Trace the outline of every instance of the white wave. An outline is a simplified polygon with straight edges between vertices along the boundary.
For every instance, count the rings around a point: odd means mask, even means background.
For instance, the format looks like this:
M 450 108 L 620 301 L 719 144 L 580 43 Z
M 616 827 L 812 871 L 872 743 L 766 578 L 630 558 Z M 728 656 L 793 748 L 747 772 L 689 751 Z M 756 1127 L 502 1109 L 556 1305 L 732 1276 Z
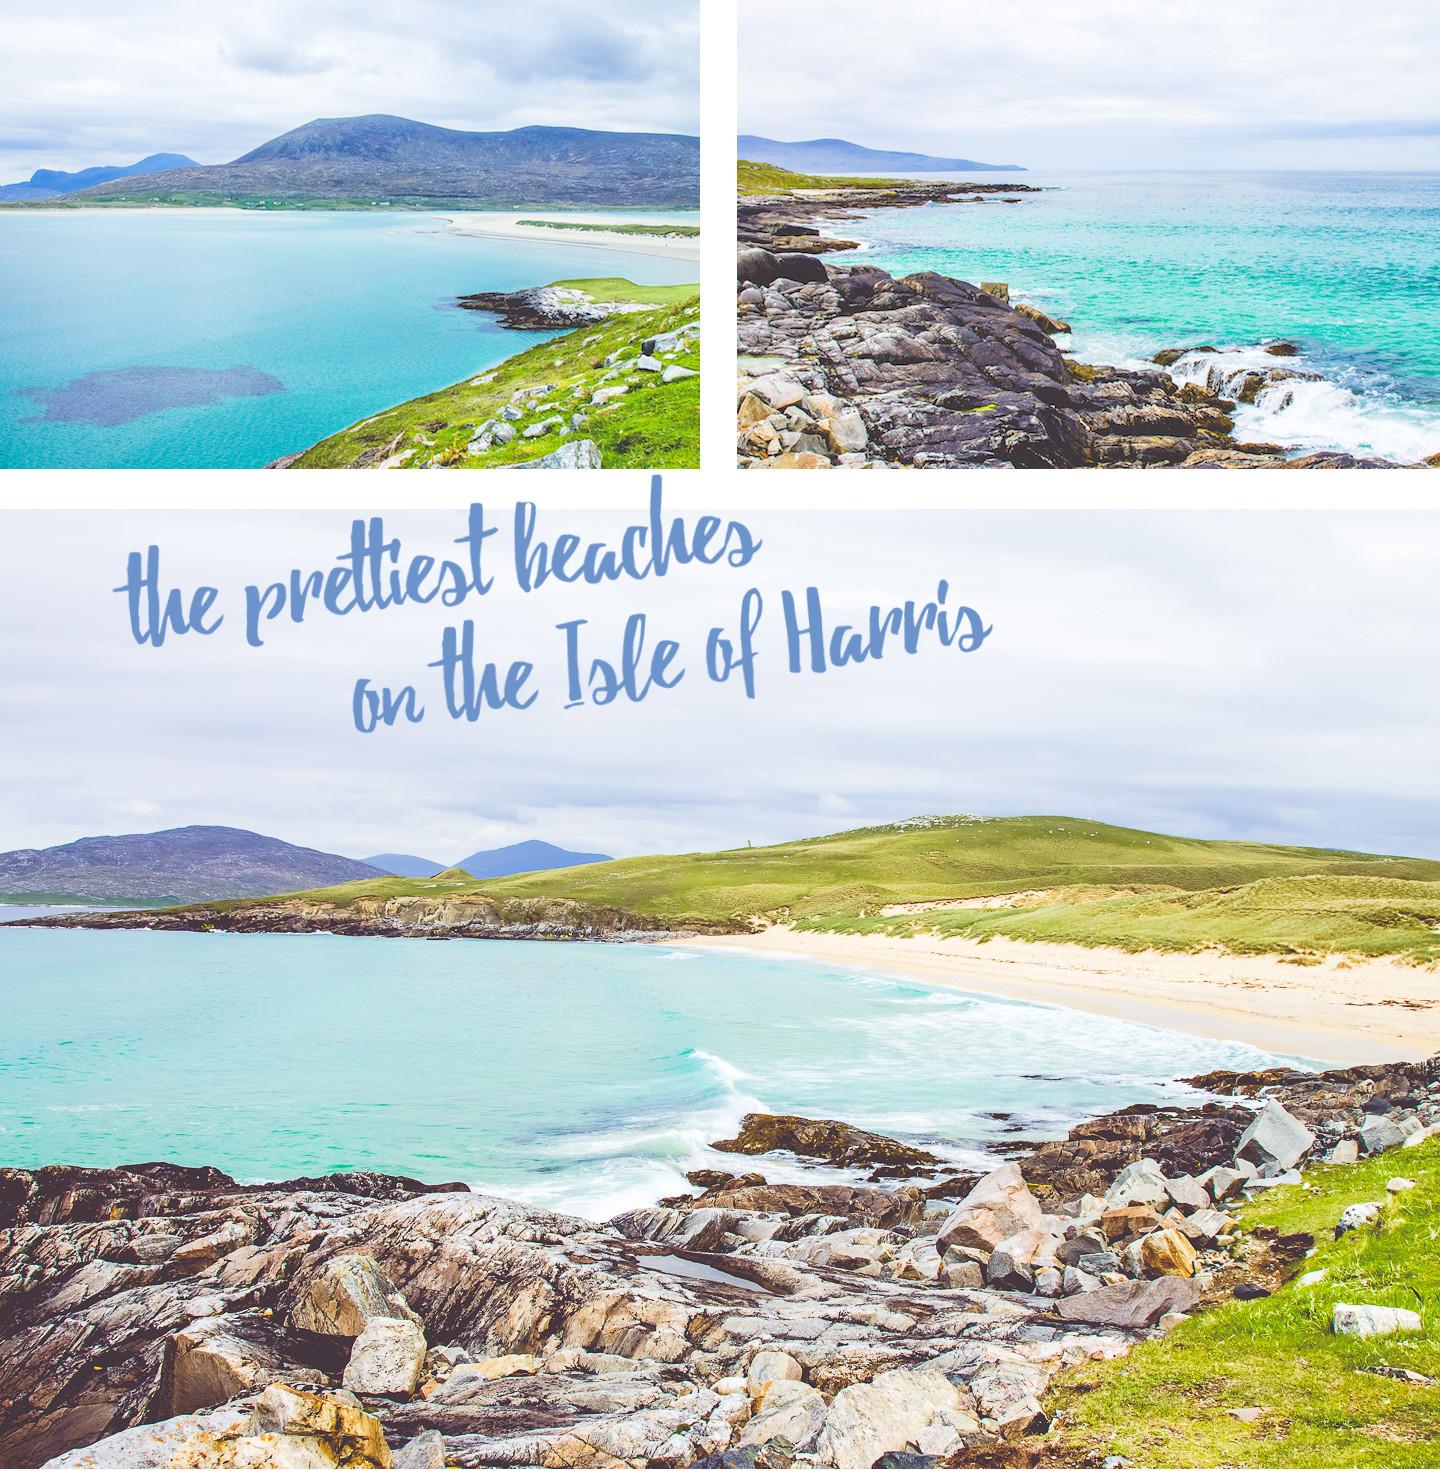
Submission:
M 1278 443 L 1294 453 L 1331 450 L 1411 464 L 1440 452 L 1440 413 L 1409 401 L 1383 386 L 1343 382 L 1320 373 L 1303 357 L 1277 358 L 1258 347 L 1228 348 L 1218 353 L 1188 353 L 1169 369 L 1176 383 L 1198 383 L 1223 397 L 1236 398 L 1243 390 L 1249 374 L 1288 370 L 1311 376 L 1283 379 L 1260 390 L 1253 403 L 1236 403 L 1235 438 L 1240 441 Z

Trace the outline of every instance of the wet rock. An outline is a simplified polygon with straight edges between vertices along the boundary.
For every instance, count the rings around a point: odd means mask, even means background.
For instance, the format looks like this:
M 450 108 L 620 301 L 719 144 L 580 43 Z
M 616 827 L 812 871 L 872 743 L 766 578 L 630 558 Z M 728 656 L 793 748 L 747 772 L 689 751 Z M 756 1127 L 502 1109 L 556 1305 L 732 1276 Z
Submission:
M 717 1141 L 711 1146 L 722 1151 L 752 1155 L 781 1151 L 846 1167 L 884 1166 L 931 1173 L 942 1162 L 928 1151 L 835 1120 L 752 1113 L 743 1117 L 738 1135 L 733 1139 Z M 774 379 L 764 379 L 751 386 L 753 392 L 762 397 L 775 391 L 780 399 L 789 398 L 789 387 L 776 389 Z

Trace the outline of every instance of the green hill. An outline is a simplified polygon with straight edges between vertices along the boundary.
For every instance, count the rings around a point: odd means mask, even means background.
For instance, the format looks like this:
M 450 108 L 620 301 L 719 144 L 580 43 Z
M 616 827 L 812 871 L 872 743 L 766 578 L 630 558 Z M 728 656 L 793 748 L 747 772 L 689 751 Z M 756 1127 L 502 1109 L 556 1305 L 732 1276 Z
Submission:
M 741 159 L 737 164 L 737 182 L 740 195 L 783 193 L 794 190 L 826 190 L 859 189 L 870 190 L 903 187 L 910 181 L 898 179 L 848 175 L 824 176 L 801 173 L 775 165 Z
M 748 928 L 756 918 L 809 928 L 913 934 L 923 932 L 1158 949 L 1222 949 L 1307 956 L 1329 951 L 1440 960 L 1440 862 L 1315 848 L 1181 838 L 1063 817 L 990 818 L 950 816 L 927 818 L 761 848 L 625 859 L 475 883 L 459 878 L 372 880 L 311 892 L 305 897 L 343 907 L 358 900 L 483 892 L 496 898 L 559 898 L 656 917 L 682 927 L 690 922 Z
M 288 468 L 497 468 L 538 460 L 571 442 L 590 441 L 599 450 L 602 468 L 695 468 L 699 457 L 699 396 L 698 287 L 694 285 L 638 286 L 620 277 L 551 283 L 583 292 L 597 300 L 622 300 L 645 304 L 652 309 L 623 313 L 539 343 L 478 376 L 395 406 L 342 430 L 280 464 Z M 667 357 L 666 364 L 695 375 L 664 382 L 662 374 L 629 370 L 646 339 L 686 331 L 684 350 Z M 512 437 L 500 442 L 483 430 L 518 404 L 523 410 Z M 620 369 L 606 364 L 612 357 L 623 360 Z M 524 431 L 550 425 L 534 437 Z

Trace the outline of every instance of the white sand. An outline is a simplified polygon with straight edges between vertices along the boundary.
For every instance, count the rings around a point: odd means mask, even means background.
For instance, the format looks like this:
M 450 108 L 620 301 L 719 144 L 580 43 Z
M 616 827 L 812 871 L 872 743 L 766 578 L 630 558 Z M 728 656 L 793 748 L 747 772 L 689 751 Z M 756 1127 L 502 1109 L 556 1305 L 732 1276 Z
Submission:
M 561 219 L 579 223 L 645 223 L 641 220 L 618 220 L 613 215 L 569 213 L 559 216 L 537 210 L 521 214 L 493 212 L 469 212 L 441 215 L 451 230 L 464 235 L 493 238 L 526 239 L 562 244 L 573 244 L 625 254 L 699 261 L 700 243 L 698 236 L 671 239 L 655 236 L 639 236 L 606 231 L 579 231 L 528 226 L 519 223 L 524 219 Z
M 966 938 L 867 936 L 801 933 L 776 925 L 757 935 L 695 939 L 686 944 L 826 961 L 962 989 L 1126 1019 L 1194 1035 L 1244 1042 L 1273 1051 L 1343 1065 L 1427 1057 L 1440 1050 L 1440 969 L 1339 955 L 1316 965 L 1292 965 L 1277 957 L 1147 952 L 1139 954 L 1073 945 L 1027 943 L 998 936 L 984 942 Z

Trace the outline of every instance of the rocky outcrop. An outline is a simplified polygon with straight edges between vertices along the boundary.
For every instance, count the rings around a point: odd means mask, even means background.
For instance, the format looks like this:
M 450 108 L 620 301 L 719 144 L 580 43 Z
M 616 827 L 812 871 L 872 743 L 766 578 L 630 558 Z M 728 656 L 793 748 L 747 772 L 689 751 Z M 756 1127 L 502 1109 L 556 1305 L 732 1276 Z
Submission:
M 159 910 L 82 912 L 12 922 L 39 927 L 172 930 L 241 933 L 325 933 L 390 937 L 622 941 L 651 940 L 684 934 L 742 932 L 748 927 L 739 922 L 693 920 L 682 929 L 658 917 L 558 898 L 500 899 L 478 892 L 454 896 L 428 895 L 387 898 L 360 897 L 345 905 L 301 896 L 219 906 L 195 905 Z
M 525 288 L 516 291 L 475 293 L 458 297 L 457 304 L 463 309 L 489 312 L 496 316 L 501 326 L 514 330 L 545 330 L 570 329 L 603 321 L 617 314 L 649 310 L 645 304 L 626 301 L 597 301 L 589 294 L 576 288 L 549 285 Z
M 848 250 L 854 242 L 821 238 L 816 222 L 852 220 L 869 208 L 961 201 L 953 186 L 920 186 L 894 191 L 856 190 L 806 196 L 807 226 L 795 224 L 796 200 L 742 201 L 739 209 L 737 453 L 741 468 L 1064 468 L 1068 467 L 1345 468 L 1389 465 L 1326 451 L 1289 459 L 1283 446 L 1236 442 L 1234 409 L 1278 385 L 1315 376 L 1280 366 L 1237 376 L 1221 364 L 1182 383 L 1167 368 L 1219 350 L 1210 346 L 1161 352 L 1154 372 L 1075 362 L 1053 339 L 1071 328 L 1029 303 L 1013 303 L 1006 283 L 972 284 L 926 271 L 898 279 L 872 265 L 823 263 L 814 252 Z M 1294 356 L 1293 344 L 1270 344 L 1268 356 Z
M 719 1465 L 862 1465 L 913 1455 L 974 1463 L 1004 1461 L 1008 1441 L 1043 1426 L 1046 1385 L 1061 1367 L 1125 1353 L 1135 1340 L 1212 1301 L 1258 1293 L 1296 1271 L 1313 1237 L 1237 1232 L 1227 1203 L 1287 1178 L 1292 1168 L 1350 1141 L 1360 1149 L 1398 1148 L 1440 1130 L 1440 1062 L 1324 1074 L 1212 1074 L 1223 1114 L 1143 1113 L 1153 1151 L 1111 1170 L 1098 1149 L 1077 1165 L 1096 1187 L 1073 1195 L 1029 1155 L 936 1198 L 917 1186 L 777 1185 L 724 1176 L 698 1195 L 598 1224 L 469 1192 L 368 1174 L 242 1187 L 218 1171 L 169 1166 L 0 1172 L 0 1463 L 114 1466 Z M 1336 1328 L 1343 1333 L 1405 1330 L 1360 1304 Z M 824 1138 L 846 1138 L 836 1121 L 820 1121 Z
M 712 1147 L 720 1151 L 751 1155 L 781 1151 L 843 1167 L 871 1167 L 876 1173 L 872 1178 L 886 1174 L 907 1176 L 935 1173 L 943 1162 L 933 1153 L 869 1131 L 862 1130 L 838 1120 L 805 1118 L 799 1116 L 752 1113 L 743 1116 L 737 1137 L 715 1142 Z

